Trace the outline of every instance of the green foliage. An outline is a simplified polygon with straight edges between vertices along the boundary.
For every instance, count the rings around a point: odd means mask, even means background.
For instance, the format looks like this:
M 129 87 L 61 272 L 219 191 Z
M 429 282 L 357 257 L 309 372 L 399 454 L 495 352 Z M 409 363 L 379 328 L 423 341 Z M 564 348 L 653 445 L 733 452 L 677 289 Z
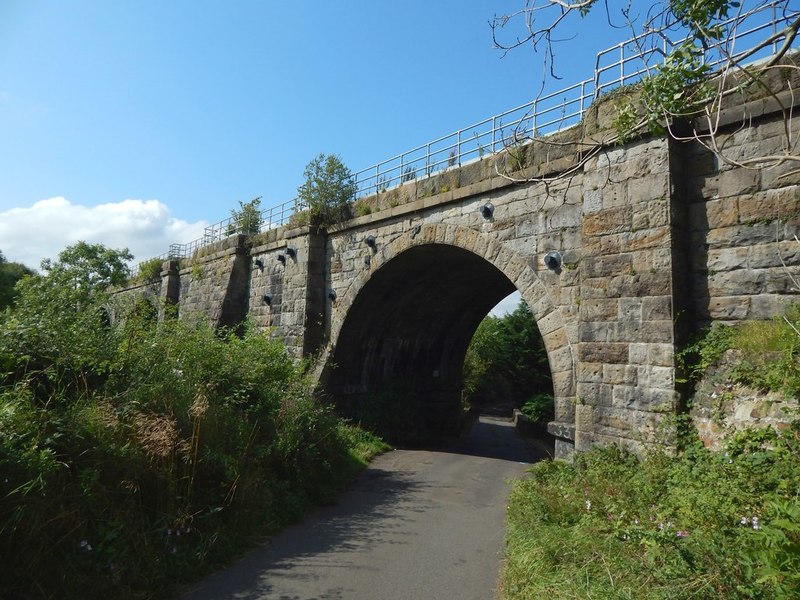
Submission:
M 148 282 L 160 279 L 163 262 L 162 258 L 154 258 L 141 262 L 138 266 L 137 274 L 134 278 L 134 281 L 139 282 Z
M 535 395 L 524 403 L 520 409 L 523 414 L 532 420 L 538 422 L 547 422 L 553 420 L 554 416 L 554 398 L 551 394 L 541 393 Z
M 553 393 L 548 358 L 534 318 L 526 303 L 521 302 L 513 312 L 503 317 L 487 316 L 479 325 L 473 336 L 464 360 L 464 393 L 469 403 L 479 403 L 492 395 L 498 394 L 518 405 L 535 393 Z
M 47 275 L 25 278 L 16 307 L 0 316 L 0 500 L 0 554 L 3 558 L 2 598 L 129 598 L 160 597 L 173 594 L 177 585 L 226 560 L 246 544 L 303 514 L 312 504 L 330 499 L 373 453 L 383 450 L 381 441 L 342 422 L 313 398 L 310 388 L 282 345 L 251 329 L 240 336 L 171 318 L 160 323 L 146 310 L 134 309 L 116 326 L 104 319 L 105 283 L 113 280 L 114 269 L 72 260 L 72 254 L 61 253 L 70 260 L 52 265 Z
M 357 217 L 365 216 L 372 213 L 372 206 L 361 198 L 354 203 L 353 208 L 354 212 Z
M 32 275 L 35 273 L 23 264 L 14 262 L 8 262 L 0 250 L 0 310 L 1 310 L 14 304 L 18 294 L 15 290 L 16 283 L 26 276 Z
M 49 259 L 42 260 L 41 269 L 47 273 L 49 281 L 72 288 L 83 290 L 85 295 L 99 291 L 103 291 L 112 285 L 122 285 L 130 278 L 130 268 L 125 264 L 133 258 L 127 248 L 121 249 L 111 249 L 101 244 L 90 244 L 80 241 L 59 253 L 58 260 L 54 262 Z
M 630 140 L 636 125 L 637 117 L 636 109 L 632 102 L 628 101 L 624 101 L 617 106 L 617 114 L 613 122 L 613 126 L 618 135 L 618 144 L 624 144 Z
M 696 382 L 711 366 L 719 363 L 726 351 L 733 349 L 737 352 L 735 363 L 727 367 L 727 373 L 733 381 L 758 388 L 782 393 L 789 397 L 796 397 L 800 392 L 800 362 L 797 355 L 800 350 L 800 307 L 794 306 L 783 316 L 766 321 L 747 321 L 734 326 L 717 324 L 701 333 L 677 355 L 678 364 L 689 382 Z
M 320 154 L 306 166 L 304 173 L 304 182 L 298 189 L 298 197 L 308 206 L 311 216 L 321 227 L 325 227 L 350 217 L 350 204 L 355 198 L 357 188 L 353 175 L 350 170 L 337 155 L 330 155 Z
M 703 48 L 695 45 L 691 40 L 687 40 L 673 51 L 657 69 L 654 75 L 643 81 L 642 98 L 646 111 L 646 120 L 649 130 L 657 135 L 665 132 L 665 124 L 677 118 L 688 117 L 696 113 L 709 98 L 709 91 L 703 83 L 711 70 L 703 59 L 704 53 Z
M 229 235 L 237 234 L 254 235 L 259 233 L 263 223 L 260 205 L 262 198 L 258 197 L 248 202 L 239 201 L 239 210 L 231 210 L 231 220 L 226 233 Z
M 507 549 L 502 586 L 506 600 L 543 597 L 566 598 L 701 598 L 714 599 L 751 598 L 793 598 L 800 594 L 800 512 L 798 508 L 800 477 L 800 432 L 797 425 L 782 433 L 770 430 L 745 432 L 729 440 L 724 452 L 712 452 L 695 443 L 677 457 L 658 451 L 640 459 L 613 446 L 578 455 L 574 465 L 544 461 L 532 468 L 530 477 L 515 483 L 509 503 Z
M 729 325 L 715 324 L 713 326 L 702 331 L 676 355 L 677 364 L 687 381 L 694 383 L 703 375 L 710 366 L 718 361 L 726 351 L 733 347 L 734 331 Z

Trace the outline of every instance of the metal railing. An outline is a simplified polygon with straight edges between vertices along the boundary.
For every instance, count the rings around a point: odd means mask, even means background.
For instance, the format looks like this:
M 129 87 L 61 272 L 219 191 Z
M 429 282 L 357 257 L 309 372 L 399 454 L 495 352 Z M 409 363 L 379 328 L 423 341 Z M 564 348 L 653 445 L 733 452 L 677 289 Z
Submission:
M 451 168 L 458 167 L 511 146 L 558 132 L 579 123 L 593 102 L 608 91 L 637 82 L 650 75 L 671 51 L 686 39 L 674 25 L 662 29 L 649 31 L 597 53 L 592 77 L 478 122 L 353 173 L 357 189 L 356 198 L 379 193 L 413 180 L 432 176 Z M 722 24 L 726 28 L 736 23 L 736 34 L 708 49 L 705 54 L 705 62 L 713 70 L 731 57 L 736 58 L 775 34 L 783 26 L 798 17 L 800 10 L 779 12 L 782 0 L 771 0 Z M 306 207 L 296 198 L 262 211 L 259 223 L 242 223 L 239 217 L 233 216 L 207 227 L 203 237 L 186 244 L 172 244 L 168 253 L 156 258 L 177 259 L 191 257 L 197 249 L 237 233 L 254 233 L 285 225 L 295 213 Z M 777 39 L 756 54 L 747 57 L 749 63 L 776 53 L 779 43 Z M 734 46 L 742 46 L 744 50 L 737 51 Z

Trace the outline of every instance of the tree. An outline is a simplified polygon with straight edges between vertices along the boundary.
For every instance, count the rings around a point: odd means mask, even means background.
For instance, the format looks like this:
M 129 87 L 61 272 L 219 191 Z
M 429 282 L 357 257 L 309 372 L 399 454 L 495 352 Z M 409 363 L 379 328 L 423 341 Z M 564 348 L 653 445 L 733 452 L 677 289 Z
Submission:
M 800 156 L 794 143 L 798 132 L 791 130 L 791 77 L 800 67 L 792 60 L 784 60 L 800 29 L 800 10 L 792 0 L 671 0 L 642 3 L 589 0 L 526 0 L 524 7 L 515 13 L 495 17 L 491 24 L 495 46 L 506 52 L 529 44 L 543 53 L 546 73 L 556 77 L 555 47 L 558 43 L 556 36 L 572 17 L 582 17 L 601 5 L 610 26 L 627 29 L 633 37 L 629 43 L 635 47 L 639 65 L 631 65 L 631 70 L 640 69 L 645 73 L 638 102 L 621 103 L 616 124 L 616 138 L 604 140 L 605 144 L 621 141 L 645 131 L 666 132 L 675 139 L 699 142 L 724 162 L 742 168 L 755 169 L 774 168 L 789 164 L 800 164 Z M 726 152 L 719 139 L 720 119 L 727 98 L 734 94 L 771 97 L 783 113 L 785 125 L 781 151 L 767 156 L 734 157 Z M 764 10 L 775 6 L 775 33 L 767 33 L 747 48 L 737 46 L 740 34 L 744 35 L 751 12 Z M 764 74 L 780 69 L 786 97 L 764 82 Z M 747 68 L 748 60 L 774 46 L 778 49 L 756 69 Z M 580 148 L 586 160 L 597 153 L 588 148 Z M 744 116 L 740 126 L 745 129 L 749 124 Z M 656 56 L 664 59 L 654 67 Z
M 239 202 L 240 207 L 239 210 L 231 210 L 231 218 L 227 232 L 229 236 L 238 233 L 248 235 L 255 235 L 259 232 L 263 223 L 260 206 L 261 201 L 261 197 L 257 197 L 249 202 Z
M 123 285 L 130 276 L 130 269 L 126 263 L 134 258 L 127 248 L 119 249 L 111 249 L 101 244 L 91 244 L 81 241 L 69 246 L 59 253 L 58 260 L 54 262 L 49 259 L 42 260 L 41 267 L 47 274 L 49 281 L 81 290 L 86 294 L 104 290 L 113 285 Z
M 8 261 L 0 250 L 0 310 L 13 305 L 19 293 L 15 289 L 16 284 L 24 277 L 35 274 L 33 270 L 20 263 Z
M 513 312 L 502 317 L 488 316 L 479 324 L 467 351 L 464 364 L 464 389 L 466 396 L 479 400 L 483 397 L 499 396 L 519 407 L 525 400 L 538 393 L 553 393 L 548 359 L 541 336 L 532 313 L 525 302 L 521 301 Z
M 298 197 L 308 208 L 313 218 L 323 227 L 344 220 L 350 216 L 350 204 L 355 198 L 357 187 L 352 172 L 341 160 L 339 156 L 320 154 L 309 162 L 304 171 L 304 182 L 298 189 Z
M 80 386 L 87 387 L 80 374 L 87 368 L 97 373 L 108 369 L 115 341 L 108 331 L 108 318 L 106 310 L 108 286 L 124 283 L 131 273 L 126 263 L 133 257 L 127 250 L 110 249 L 102 245 L 79 242 L 61 251 L 56 261 L 45 260 L 41 263 L 44 274 L 25 277 L 15 286 L 18 296 L 14 309 L 0 314 L 0 372 L 16 373 L 46 369 L 51 372 L 48 381 L 54 381 L 74 379 Z

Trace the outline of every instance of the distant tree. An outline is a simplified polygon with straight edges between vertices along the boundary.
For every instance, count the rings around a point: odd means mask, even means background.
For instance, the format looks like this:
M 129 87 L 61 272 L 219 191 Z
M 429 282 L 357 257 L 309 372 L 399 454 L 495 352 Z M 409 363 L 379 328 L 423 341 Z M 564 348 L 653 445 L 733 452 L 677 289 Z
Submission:
M 35 274 L 33 270 L 20 263 L 8 261 L 0 250 L 0 310 L 12 305 L 19 293 L 15 290 L 16 283 L 26 276 Z
M 307 165 L 304 172 L 305 181 L 298 189 L 299 198 L 307 205 L 311 215 L 322 227 L 344 220 L 350 216 L 350 205 L 354 201 L 357 189 L 353 174 L 337 155 L 330 155 L 320 154 Z
M 239 201 L 240 208 L 237 210 L 231 210 L 231 223 L 228 228 L 228 236 L 237 233 L 248 235 L 253 235 L 259 233 L 263 222 L 260 205 L 262 197 L 258 197 L 248 202 Z
M 61 377 L 72 377 L 85 366 L 90 365 L 98 371 L 109 368 L 108 358 L 115 341 L 108 331 L 108 316 L 106 310 L 108 286 L 125 283 L 131 273 L 126 263 L 133 258 L 127 249 L 110 249 L 102 245 L 79 242 L 60 252 L 56 261 L 46 260 L 41 264 L 44 273 L 22 278 L 16 286 L 18 297 L 12 309 L 0 314 L 0 355 L 10 362 L 6 365 L 0 364 L 0 370 L 41 369 L 50 364 Z
M 59 252 L 57 262 L 46 259 L 41 263 L 41 267 L 51 282 L 69 286 L 90 293 L 104 290 L 112 285 L 120 285 L 126 282 L 130 276 L 130 269 L 126 263 L 134 258 L 127 248 L 119 249 L 111 249 L 101 244 L 91 244 L 81 241 Z
M 551 393 L 552 387 L 548 359 L 541 336 L 532 313 L 525 302 L 521 302 L 514 311 L 502 317 L 488 316 L 481 322 L 473 336 L 465 358 L 464 371 L 465 395 L 478 399 L 482 396 L 500 396 L 518 406 L 525 400 L 538 393 Z

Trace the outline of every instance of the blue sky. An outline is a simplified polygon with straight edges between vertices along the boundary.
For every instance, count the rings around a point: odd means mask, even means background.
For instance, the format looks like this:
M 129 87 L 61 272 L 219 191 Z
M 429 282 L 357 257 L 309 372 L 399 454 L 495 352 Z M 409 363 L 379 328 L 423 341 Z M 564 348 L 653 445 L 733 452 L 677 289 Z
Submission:
M 1 0 L 0 17 L 0 248 L 7 258 L 37 267 L 40 260 L 81 239 L 131 249 L 139 260 L 165 252 L 170 242 L 187 242 L 201 235 L 204 225 L 224 218 L 241 202 L 261 195 L 264 207 L 294 198 L 306 164 L 320 152 L 338 154 L 354 171 L 532 99 L 541 84 L 542 62 L 529 47 L 505 55 L 493 48 L 489 23 L 494 15 L 521 9 L 525 0 L 294 1 L 278 1 L 94 0 Z M 564 79 L 550 85 L 554 90 L 591 75 L 595 52 L 626 36 L 595 19 L 574 39 L 561 46 L 559 72 Z

